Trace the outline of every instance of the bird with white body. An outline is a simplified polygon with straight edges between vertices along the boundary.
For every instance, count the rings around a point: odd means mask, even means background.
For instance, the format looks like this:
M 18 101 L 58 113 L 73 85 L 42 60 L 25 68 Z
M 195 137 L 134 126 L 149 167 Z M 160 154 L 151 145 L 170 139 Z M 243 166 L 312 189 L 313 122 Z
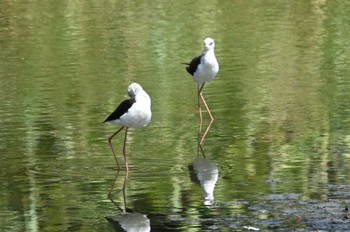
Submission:
M 117 108 L 108 116 L 104 122 L 108 122 L 115 123 L 122 125 L 122 127 L 109 137 L 108 140 L 118 166 L 118 170 L 120 168 L 116 153 L 113 147 L 112 142 L 113 137 L 117 134 L 125 127 L 125 134 L 123 146 L 123 153 L 126 169 L 128 172 L 128 164 L 126 158 L 126 150 L 125 150 L 128 128 L 141 128 L 146 126 L 150 122 L 152 114 L 151 111 L 151 100 L 149 96 L 138 83 L 132 83 L 128 88 L 128 95 L 131 97 L 121 102 Z
M 203 88 L 206 82 L 213 80 L 217 74 L 219 70 L 219 65 L 216 58 L 214 50 L 215 48 L 215 43 L 213 39 L 208 37 L 204 41 L 204 49 L 202 54 L 192 59 L 191 63 L 184 63 L 189 66 L 186 67 L 187 72 L 193 76 L 193 80 L 197 83 L 198 87 L 198 107 L 200 119 L 199 134 L 198 144 L 201 145 L 204 139 L 208 132 L 210 127 L 213 122 L 213 117 L 205 100 L 202 93 Z M 210 121 L 205 133 L 201 136 L 202 122 L 202 117 L 201 106 L 200 101 L 202 101 L 210 117 Z

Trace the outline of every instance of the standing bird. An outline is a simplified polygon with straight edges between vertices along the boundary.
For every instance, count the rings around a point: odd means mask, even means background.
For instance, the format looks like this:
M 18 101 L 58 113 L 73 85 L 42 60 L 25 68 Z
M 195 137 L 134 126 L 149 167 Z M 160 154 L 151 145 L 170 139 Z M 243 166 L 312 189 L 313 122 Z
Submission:
M 198 144 L 201 145 L 205 137 L 208 132 L 211 125 L 214 120 L 207 104 L 203 96 L 202 91 L 204 86 L 207 81 L 214 79 L 217 74 L 219 70 L 219 65 L 216 58 L 214 51 L 215 43 L 213 39 L 208 37 L 204 41 L 204 49 L 202 54 L 192 59 L 191 63 L 183 63 L 189 66 L 186 67 L 187 72 L 193 76 L 194 81 L 196 81 L 198 85 L 198 107 L 200 119 L 199 134 Z M 200 101 L 202 101 L 208 113 L 210 118 L 210 122 L 203 136 L 201 136 L 202 124 L 202 117 L 201 106 Z
M 149 96 L 138 83 L 132 83 L 128 88 L 128 94 L 130 98 L 123 101 L 107 118 L 104 122 L 108 122 L 115 123 L 122 125 L 122 127 L 109 137 L 108 140 L 118 166 L 118 170 L 120 168 L 116 153 L 113 147 L 112 142 L 113 137 L 121 131 L 125 126 L 125 134 L 123 146 L 123 153 L 126 169 L 128 172 L 128 164 L 126 158 L 126 150 L 125 150 L 128 128 L 141 128 L 146 126 L 150 122 L 152 113 L 151 112 L 151 100 Z

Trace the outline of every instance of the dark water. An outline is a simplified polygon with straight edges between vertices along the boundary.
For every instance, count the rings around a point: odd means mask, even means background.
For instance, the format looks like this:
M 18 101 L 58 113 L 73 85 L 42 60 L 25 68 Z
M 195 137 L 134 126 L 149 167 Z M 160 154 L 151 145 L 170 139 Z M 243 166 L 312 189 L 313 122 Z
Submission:
M 306 226 L 293 210 L 304 202 L 341 200 L 348 205 L 348 195 L 343 196 L 350 188 L 350 69 L 350 2 L 345 0 L 271 1 L 77 1 L 19 1 L 1 0 L 0 8 L 0 231 L 112 231 L 121 229 L 118 223 L 125 209 L 122 189 L 125 173 L 122 169 L 118 176 L 111 195 L 118 207 L 109 200 L 107 195 L 116 178 L 117 168 L 106 139 L 118 128 L 101 123 L 126 95 L 127 86 L 134 81 L 139 82 L 151 96 L 153 117 L 148 127 L 140 130 L 130 130 L 127 146 L 129 171 L 125 187 L 126 211 L 140 214 L 128 214 L 132 223 L 141 222 L 155 231 L 242 231 L 252 227 L 264 230 L 302 228 Z M 220 64 L 220 71 L 216 79 L 205 86 L 204 93 L 215 120 L 204 142 L 205 159 L 197 154 L 198 113 L 196 109 L 196 86 L 181 64 L 201 52 L 203 38 L 212 36 L 216 41 L 216 54 Z M 122 135 L 118 135 L 113 142 L 121 155 Z M 343 190 L 343 195 L 335 194 L 338 189 Z

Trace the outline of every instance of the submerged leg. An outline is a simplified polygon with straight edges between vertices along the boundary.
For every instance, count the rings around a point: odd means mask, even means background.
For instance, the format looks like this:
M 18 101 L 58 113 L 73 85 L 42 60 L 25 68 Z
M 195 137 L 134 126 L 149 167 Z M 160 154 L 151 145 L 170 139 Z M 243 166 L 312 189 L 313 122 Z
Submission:
M 122 127 L 108 138 L 108 141 L 114 156 L 119 170 L 120 168 L 120 167 L 117 157 L 116 153 L 113 147 L 112 142 L 113 137 L 119 133 L 124 127 L 123 125 Z

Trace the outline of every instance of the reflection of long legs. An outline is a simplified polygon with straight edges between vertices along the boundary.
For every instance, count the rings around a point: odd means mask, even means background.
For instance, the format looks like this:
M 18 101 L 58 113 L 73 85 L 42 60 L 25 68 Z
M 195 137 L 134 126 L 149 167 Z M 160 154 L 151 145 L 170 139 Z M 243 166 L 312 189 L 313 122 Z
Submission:
M 202 91 L 205 83 L 203 83 L 201 87 L 199 89 L 198 94 L 200 98 L 205 106 L 207 112 L 208 112 L 210 119 L 210 121 L 206 129 L 205 133 L 201 137 L 199 141 L 199 145 L 201 145 L 210 128 L 212 123 L 213 123 L 214 120 L 209 108 L 203 96 Z M 200 126 L 202 123 L 202 116 L 200 112 Z
M 112 142 L 113 137 L 119 133 L 124 127 L 123 125 L 122 127 L 108 138 L 108 141 L 114 156 L 118 167 L 118 171 L 120 168 L 120 167 L 117 157 L 116 153 L 113 147 Z
M 205 157 L 204 151 L 202 145 L 200 144 L 198 144 L 197 153 L 198 156 L 201 151 L 202 156 Z
M 108 197 L 115 206 L 122 212 L 123 212 L 125 211 L 121 208 L 120 207 L 113 199 L 112 197 L 112 193 L 114 190 L 117 180 L 119 173 L 119 169 L 117 172 L 114 180 L 110 190 L 109 189 Z
M 126 189 L 126 184 L 128 176 L 128 172 L 125 173 L 122 189 L 121 188 L 119 192 L 122 192 L 123 197 L 124 209 L 123 209 L 113 200 L 112 196 L 112 192 L 114 191 L 118 176 L 119 176 L 119 170 L 118 170 L 115 177 L 114 181 L 108 194 L 108 197 L 112 202 L 121 212 L 125 213 L 126 211 L 126 193 L 125 195 Z
M 111 194 L 114 189 L 118 175 L 119 175 L 119 169 L 117 172 L 114 180 L 110 190 L 108 194 L 108 198 L 112 200 L 111 198 Z

